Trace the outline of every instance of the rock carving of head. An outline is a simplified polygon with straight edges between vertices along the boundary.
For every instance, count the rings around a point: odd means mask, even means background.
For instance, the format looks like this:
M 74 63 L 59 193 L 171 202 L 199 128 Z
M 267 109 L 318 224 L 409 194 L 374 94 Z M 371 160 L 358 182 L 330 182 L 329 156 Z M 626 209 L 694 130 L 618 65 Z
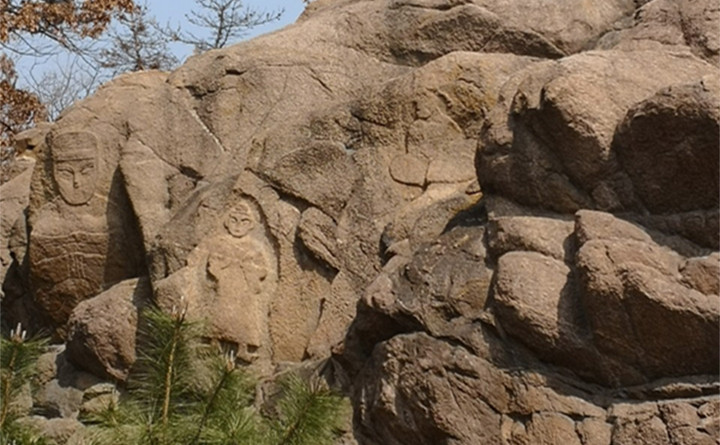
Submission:
M 53 175 L 61 196 L 69 205 L 78 206 L 90 201 L 94 194 L 98 175 L 98 140 L 94 134 L 83 131 L 69 131 L 55 135 L 52 139 L 51 143 L 53 166 Z
M 256 219 L 250 206 L 245 203 L 241 203 L 231 209 L 225 220 L 225 226 L 228 232 L 233 236 L 237 238 L 241 238 L 245 236 L 255 227 Z

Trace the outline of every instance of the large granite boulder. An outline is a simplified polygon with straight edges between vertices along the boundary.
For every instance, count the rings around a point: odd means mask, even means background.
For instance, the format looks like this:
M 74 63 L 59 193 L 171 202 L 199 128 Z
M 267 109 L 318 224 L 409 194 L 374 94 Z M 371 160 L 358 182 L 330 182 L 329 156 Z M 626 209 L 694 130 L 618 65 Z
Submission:
M 720 97 L 716 7 L 708 0 L 586 0 L 445 0 L 319 0 L 311 3 L 296 25 L 235 46 L 194 56 L 172 73 L 152 71 L 120 76 L 62 114 L 56 122 L 19 138 L 35 166 L 0 186 L 0 252 L 3 322 L 31 322 L 66 342 L 68 361 L 103 378 L 123 381 L 132 365 L 139 306 L 148 303 L 169 309 L 183 301 L 191 318 L 205 320 L 209 337 L 237 351 L 237 358 L 263 376 L 304 361 L 328 360 L 326 375 L 353 396 L 356 439 L 363 444 L 454 443 L 621 445 L 635 443 L 682 444 L 711 443 L 717 432 L 720 301 L 718 220 Z
M 720 97 L 716 89 L 702 84 L 704 76 L 717 76 L 716 67 L 684 52 L 658 51 L 592 51 L 531 67 L 521 72 L 508 84 L 505 97 L 491 113 L 478 147 L 478 176 L 483 187 L 519 203 L 563 213 L 570 213 L 585 208 L 613 211 L 650 212 L 656 214 L 674 214 L 717 207 L 717 195 L 711 192 L 718 183 L 717 170 L 710 167 L 698 170 L 696 164 L 715 165 L 719 147 L 717 139 L 710 136 L 719 124 L 715 105 Z M 683 117 L 675 120 L 667 115 L 669 109 L 683 109 Z M 655 149 L 667 154 L 667 159 L 658 163 Z M 688 165 L 686 170 L 670 171 L 668 166 Z M 675 123 L 668 126 L 665 116 Z M 663 191 L 670 186 L 672 195 Z
M 649 1 L 643 0 L 641 5 L 634 14 L 621 20 L 597 42 L 597 47 L 605 49 L 614 48 L 629 50 L 643 49 L 672 48 L 690 49 L 694 54 L 717 65 L 720 53 L 720 31 L 716 25 L 719 12 L 715 3 L 711 0 L 653 0 Z
M 715 431 L 707 414 L 698 414 L 717 403 L 720 339 L 720 297 L 713 291 L 720 280 L 717 254 L 689 259 L 652 239 L 664 240 L 664 236 L 606 213 L 586 210 L 577 213 L 575 225 L 561 218 L 530 216 L 490 216 L 488 227 L 457 227 L 417 251 L 411 258 L 393 258 L 367 290 L 344 344 L 336 350 L 336 360 L 343 365 L 353 383 L 357 434 L 365 440 L 391 444 L 433 443 L 537 443 L 618 444 L 641 443 L 674 444 L 713 443 Z M 531 231 L 552 227 L 559 229 L 534 244 L 521 241 Z
M 125 381 L 136 358 L 135 350 L 139 315 L 142 308 L 151 303 L 151 290 L 147 278 L 125 280 L 93 298 L 81 302 L 73 311 L 68 323 L 67 357 L 77 368 L 112 381 Z

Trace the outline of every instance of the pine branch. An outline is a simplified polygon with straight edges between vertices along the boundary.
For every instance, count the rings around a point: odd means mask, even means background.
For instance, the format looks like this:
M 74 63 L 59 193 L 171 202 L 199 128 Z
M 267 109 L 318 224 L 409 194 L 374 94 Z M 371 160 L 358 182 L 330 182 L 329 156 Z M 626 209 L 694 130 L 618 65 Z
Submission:
M 178 318 L 176 321 L 172 339 L 170 353 L 167 362 L 164 385 L 164 395 L 162 415 L 162 420 L 163 426 L 167 426 L 169 413 L 170 401 L 172 390 L 173 373 L 175 370 L 174 363 L 175 365 L 175 356 L 179 340 L 180 330 L 183 320 Z
M 278 418 L 275 423 L 275 430 L 276 438 L 273 443 L 277 445 L 318 445 L 331 444 L 336 437 L 340 424 L 340 415 L 343 403 L 342 398 L 325 388 L 318 382 L 308 383 L 295 376 L 291 376 L 281 383 L 283 388 L 283 397 L 278 404 Z
M 0 338 L 0 397 L 0 444 L 33 445 L 43 444 L 44 440 L 38 436 L 28 427 L 15 422 L 18 414 L 13 412 L 13 404 L 22 387 L 32 379 L 36 370 L 36 364 L 39 357 L 46 349 L 47 339 L 32 338 L 28 339 L 26 332 L 19 323 L 17 328 L 10 331 L 9 338 Z
M 18 324 L 17 329 L 11 330 L 9 338 L 1 338 L 0 343 L 0 394 L 2 398 L 0 412 L 0 429 L 4 428 L 11 417 L 11 406 L 15 397 L 24 384 L 28 383 L 34 374 L 37 360 L 46 349 L 47 339 L 27 338 L 27 331 L 23 330 L 21 324 Z
M 235 371 L 236 367 L 234 354 L 230 351 L 225 358 L 226 362 L 221 371 L 221 376 L 213 391 L 211 396 L 204 410 L 201 420 L 192 443 L 197 443 L 200 438 L 209 417 L 215 407 L 219 395 L 225 388 L 231 374 Z
M 135 390 L 138 399 L 153 409 L 162 423 L 167 423 L 174 407 L 182 405 L 183 398 L 192 386 L 193 367 L 192 363 L 198 337 L 197 325 L 186 320 L 186 308 L 175 309 L 168 315 L 158 308 L 149 308 L 143 312 L 138 349 L 138 359 L 130 381 L 130 389 Z
M 259 419 L 255 413 L 249 409 L 253 399 L 255 385 L 242 369 L 238 368 L 236 364 L 236 353 L 231 350 L 224 354 L 214 354 L 205 357 L 205 362 L 209 365 L 210 380 L 209 389 L 204 398 L 204 408 L 199 427 L 194 437 L 193 444 L 219 444 L 258 443 L 252 439 L 255 435 L 256 429 Z
M 121 443 L 128 445 L 238 445 L 242 444 L 303 445 L 329 445 L 337 437 L 342 403 L 341 398 L 319 384 L 310 385 L 295 377 L 282 381 L 283 393 L 277 405 L 277 418 L 264 420 L 252 406 L 255 385 L 237 365 L 234 351 L 224 355 L 197 346 L 201 332 L 186 320 L 184 308 L 167 314 L 156 307 L 143 312 L 136 366 L 131 373 L 131 389 L 128 400 L 99 417 L 97 426 L 92 428 L 96 444 Z
M 138 443 L 152 443 L 165 444 L 180 443 L 175 440 L 175 434 L 181 432 L 192 438 L 187 426 L 183 429 L 182 422 L 176 422 L 176 418 L 191 416 L 197 408 L 198 396 L 192 391 L 195 389 L 193 361 L 197 357 L 198 325 L 187 320 L 184 300 L 181 298 L 181 308 L 174 307 L 169 315 L 158 308 L 148 308 L 143 312 L 138 345 L 138 357 L 129 382 L 130 392 L 133 402 L 144 412 L 143 427 L 144 439 Z

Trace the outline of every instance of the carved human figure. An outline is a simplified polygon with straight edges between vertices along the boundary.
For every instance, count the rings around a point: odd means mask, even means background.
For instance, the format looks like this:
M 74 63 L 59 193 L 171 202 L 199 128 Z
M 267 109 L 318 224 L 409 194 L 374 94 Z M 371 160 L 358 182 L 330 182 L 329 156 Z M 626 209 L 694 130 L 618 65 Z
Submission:
M 52 146 L 53 176 L 61 196 L 66 203 L 73 206 L 78 206 L 88 203 L 93 197 L 98 177 L 98 140 L 92 133 L 79 131 L 72 131 L 59 134 L 53 138 Z
M 101 159 L 102 147 L 97 135 L 86 130 L 66 129 L 51 134 L 47 137 L 51 167 L 51 178 L 59 195 L 56 199 L 45 203 L 31 217 L 29 260 L 32 288 L 35 300 L 57 327 L 57 335 L 64 336 L 64 326 L 71 312 L 78 303 L 97 294 L 123 279 L 137 276 L 143 264 L 138 237 L 135 233 L 123 195 L 109 191 L 111 175 L 104 175 Z
M 238 345 L 238 357 L 248 361 L 254 361 L 259 350 L 267 341 L 267 323 L 269 299 L 268 287 L 272 270 L 267 246 L 258 240 L 254 233 L 258 227 L 259 219 L 254 210 L 249 204 L 242 202 L 229 211 L 224 220 L 224 228 L 226 232 L 211 238 L 206 246 L 208 253 L 206 268 L 206 275 L 215 283 L 216 297 L 209 309 L 212 324 L 221 338 Z

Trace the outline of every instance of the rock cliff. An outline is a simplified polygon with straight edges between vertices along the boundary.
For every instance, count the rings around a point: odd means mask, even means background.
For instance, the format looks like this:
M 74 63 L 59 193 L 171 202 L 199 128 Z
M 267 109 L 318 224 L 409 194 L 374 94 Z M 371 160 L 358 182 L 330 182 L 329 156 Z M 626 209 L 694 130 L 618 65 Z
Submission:
M 208 321 L 213 339 L 234 346 L 240 359 L 265 376 L 289 362 L 326 360 L 324 375 L 353 398 L 355 440 L 361 444 L 715 444 L 720 438 L 720 305 L 718 217 L 720 101 L 720 11 L 711 0 L 318 0 L 289 28 L 231 47 L 194 56 L 172 74 L 152 71 L 121 76 L 63 113 L 55 124 L 20 135 L 25 166 L 1 188 L 0 247 L 3 323 L 22 322 L 49 330 L 68 347 L 61 352 L 63 364 L 112 381 L 124 380 L 133 361 L 138 309 L 147 303 L 171 309 L 184 296 L 190 316 Z M 99 385 L 74 385 L 77 403 L 46 417 L 73 418 L 82 407 L 83 394 Z

